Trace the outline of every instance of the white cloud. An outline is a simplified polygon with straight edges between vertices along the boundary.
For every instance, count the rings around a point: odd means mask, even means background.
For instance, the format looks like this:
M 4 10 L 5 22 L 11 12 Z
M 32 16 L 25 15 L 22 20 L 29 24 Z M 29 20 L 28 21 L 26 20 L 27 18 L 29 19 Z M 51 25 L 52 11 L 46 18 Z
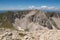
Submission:
M 60 10 L 60 8 L 57 8 L 53 6 L 48 7 L 50 6 L 41 6 L 37 7 L 32 5 L 33 6 L 29 6 L 28 9 L 36 9 L 47 10 Z
M 49 7 L 47 6 L 41 6 L 40 9 L 47 9 Z
M 53 6 L 37 6 L 39 7 L 32 5 L 27 7 L 23 7 L 20 5 L 19 7 L 19 5 L 16 7 L 10 6 L 6 8 L 0 8 L 0 10 L 19 10 L 30 9 L 36 9 L 47 10 L 60 10 L 60 8 L 57 8 Z
M 41 6 L 37 7 L 32 5 L 33 6 L 29 6 L 28 9 L 36 9 L 47 10 L 60 10 L 60 9 L 53 6 L 48 7 L 50 6 Z
M 41 6 L 40 9 L 47 10 L 60 10 L 60 9 L 52 6 L 48 7 L 50 6 Z
M 28 9 L 35 9 L 35 6 L 31 5 L 33 6 L 29 6 Z

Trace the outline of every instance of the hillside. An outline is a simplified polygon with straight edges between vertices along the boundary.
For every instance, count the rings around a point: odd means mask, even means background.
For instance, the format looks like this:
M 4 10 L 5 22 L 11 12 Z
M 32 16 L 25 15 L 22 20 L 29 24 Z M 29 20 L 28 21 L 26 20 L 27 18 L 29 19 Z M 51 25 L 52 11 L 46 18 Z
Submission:
M 9 11 L 1 13 L 0 14 L 0 40 L 60 40 L 60 34 L 59 36 L 60 32 L 60 13 L 52 12 L 46 12 L 39 10 L 21 10 L 19 11 Z
M 55 13 L 55 12 L 46 12 L 46 13 L 40 10 L 20 10 L 20 11 L 16 11 L 15 13 L 14 11 L 7 11 L 7 12 L 0 13 L 0 28 L 11 28 L 11 29 L 19 29 L 20 26 L 22 29 L 24 29 L 24 30 L 29 30 L 29 31 L 32 31 L 32 30 L 42 30 L 42 29 L 60 29 L 60 28 L 58 24 L 60 24 L 60 23 L 58 23 L 59 22 L 58 19 L 60 20 L 60 14 L 59 13 Z M 57 17 L 58 19 L 56 19 Z M 55 19 L 54 19 L 55 18 Z M 56 20 L 55 19 L 56 19 Z M 58 21 L 58 22 L 57 22 Z

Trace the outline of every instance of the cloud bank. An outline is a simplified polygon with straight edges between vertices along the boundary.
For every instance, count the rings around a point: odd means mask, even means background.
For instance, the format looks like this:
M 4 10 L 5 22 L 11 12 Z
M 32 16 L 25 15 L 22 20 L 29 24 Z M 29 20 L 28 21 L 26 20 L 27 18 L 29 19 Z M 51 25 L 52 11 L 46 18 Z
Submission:
M 32 5 L 33 6 L 29 6 L 25 8 L 23 7 L 12 7 L 4 8 L 0 8 L 0 10 L 19 10 L 30 9 L 35 9 L 46 10 L 60 10 L 60 8 L 57 8 L 53 6 L 39 6 L 39 7 Z
M 50 6 L 42 6 L 38 7 L 34 6 L 29 6 L 29 9 L 36 9 L 47 10 L 60 10 L 60 8 L 57 8 L 53 6 L 48 7 Z

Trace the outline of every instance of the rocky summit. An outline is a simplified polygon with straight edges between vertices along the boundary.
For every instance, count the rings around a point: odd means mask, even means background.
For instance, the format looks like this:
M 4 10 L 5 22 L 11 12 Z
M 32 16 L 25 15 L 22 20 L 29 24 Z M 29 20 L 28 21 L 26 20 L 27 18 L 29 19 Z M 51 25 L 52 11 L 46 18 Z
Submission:
M 13 25 L 16 29 L 19 29 L 20 26 L 22 29 L 24 29 L 24 30 L 28 29 L 29 31 L 34 31 L 34 30 L 43 30 L 46 29 L 46 30 L 53 29 L 57 30 L 57 29 L 60 29 L 59 25 L 60 23 L 59 23 L 60 21 L 59 21 L 60 20 L 60 14 L 57 13 L 48 13 L 49 12 L 46 13 L 40 10 L 29 10 L 30 11 L 18 12 L 15 14 L 16 18 L 14 19 L 14 22 Z M 22 13 L 20 14 L 20 13 Z M 21 15 L 21 16 L 20 16 Z
M 20 10 L 14 11 L 9 11 L 0 13 L 0 40 L 60 40 L 60 34 L 59 36 L 60 32 L 60 13 L 54 12 L 45 12 L 41 10 L 33 9 L 35 10 L 22 10 L 18 11 Z

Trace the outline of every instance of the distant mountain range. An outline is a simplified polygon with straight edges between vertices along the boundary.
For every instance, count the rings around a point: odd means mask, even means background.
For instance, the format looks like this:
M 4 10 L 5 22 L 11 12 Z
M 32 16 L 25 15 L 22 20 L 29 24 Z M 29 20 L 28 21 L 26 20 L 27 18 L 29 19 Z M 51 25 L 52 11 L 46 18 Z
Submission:
M 41 11 L 48 12 L 56 12 L 60 13 L 60 10 L 43 10 Z M 13 11 L 14 12 L 19 11 L 21 10 L 0 10 L 0 14 L 2 12 Z

